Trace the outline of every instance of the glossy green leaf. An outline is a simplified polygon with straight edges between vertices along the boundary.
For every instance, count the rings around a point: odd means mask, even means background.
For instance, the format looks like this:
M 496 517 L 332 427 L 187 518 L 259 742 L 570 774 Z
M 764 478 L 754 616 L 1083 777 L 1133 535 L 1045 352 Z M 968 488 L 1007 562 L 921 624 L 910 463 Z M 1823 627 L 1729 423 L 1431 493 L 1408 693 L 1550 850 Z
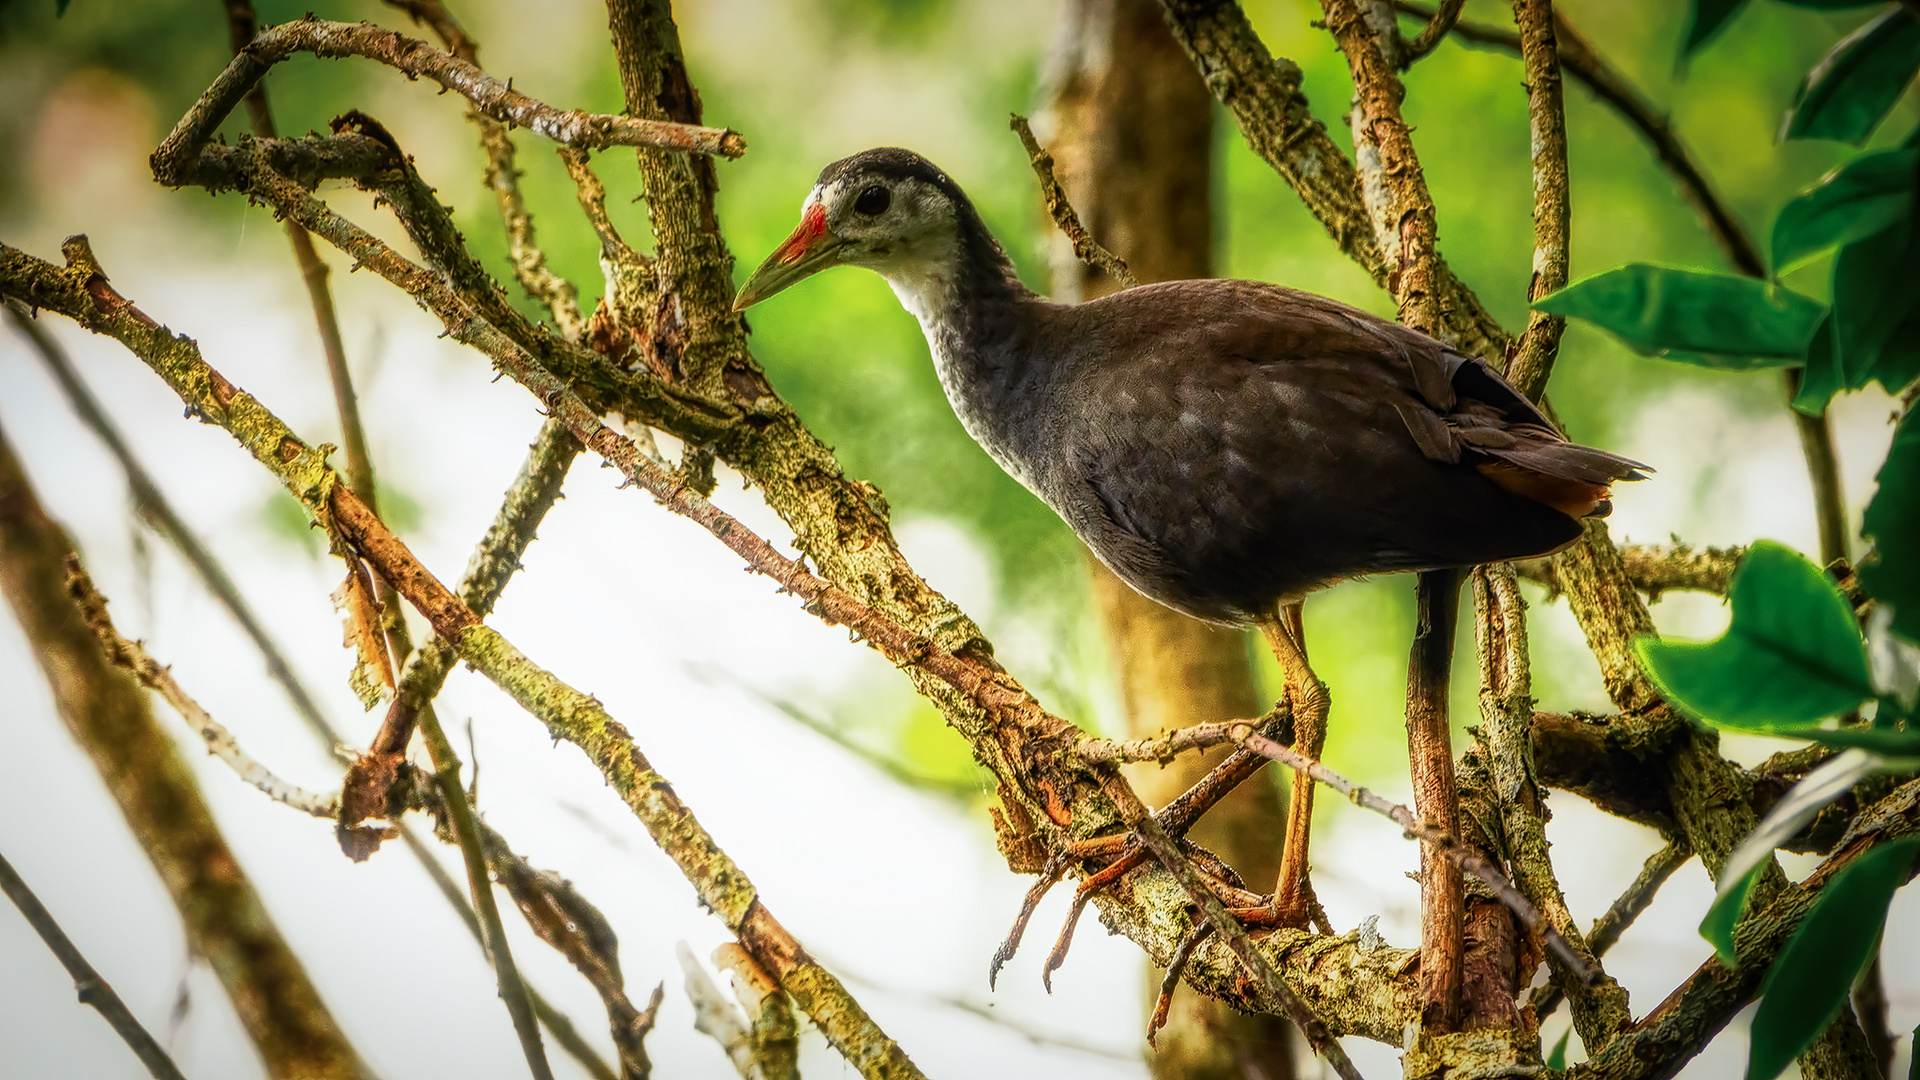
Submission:
M 1753 1022 L 1746 1080 L 1773 1080 L 1831 1024 L 1848 998 L 1852 986 L 1871 959 L 1882 932 L 1893 893 L 1904 881 L 1920 847 L 1920 837 L 1908 837 L 1872 848 L 1828 881 L 1815 905 L 1776 958 L 1762 986 L 1762 1000 Z
M 1844 388 L 1856 389 L 1878 380 L 1895 393 L 1920 372 L 1920 278 L 1913 273 L 1914 259 L 1920 258 L 1920 232 L 1911 216 L 1890 228 L 1841 248 L 1834 270 L 1834 346 Z
M 1878 476 L 1876 493 L 1865 511 L 1862 533 L 1873 542 L 1873 550 L 1858 569 L 1861 581 L 1868 593 L 1893 610 L 1892 629 L 1911 641 L 1920 642 L 1920 409 L 1909 408 L 1899 425 Z
M 1897 4 L 1840 41 L 1808 74 L 1784 123 L 1783 137 L 1791 139 L 1823 138 L 1858 144 L 1864 142 L 1920 70 L 1920 21 Z
M 1697 51 L 1719 32 L 1745 4 L 1746 0 L 1694 0 L 1689 24 L 1683 41 L 1682 52 L 1683 58 Z
M 1827 310 L 1819 302 L 1773 284 L 1747 277 L 1631 263 L 1584 279 L 1535 302 L 1535 309 L 1590 321 L 1614 333 L 1636 351 L 1728 370 L 1791 366 L 1803 360 L 1810 338 Z
M 1734 940 L 1734 931 L 1754 884 L 1769 863 L 1762 860 L 1751 867 L 1729 886 L 1723 886 L 1699 927 L 1700 935 L 1714 946 L 1716 955 L 1722 965 L 1731 968 L 1738 964 Z
M 1566 1057 L 1572 1032 L 1570 1026 L 1556 1043 L 1544 1063 L 1545 1067 L 1556 1072 L 1563 1072 L 1567 1069 Z
M 1754 544 L 1736 572 L 1729 593 L 1733 619 L 1727 632 L 1712 642 L 1677 642 L 1644 635 L 1633 644 L 1641 663 L 1663 695 L 1684 712 L 1715 725 L 1758 732 L 1802 734 L 1822 720 L 1845 713 L 1875 695 L 1865 645 L 1849 603 L 1820 568 L 1781 544 L 1764 541 Z
M 1909 216 L 1920 171 L 1920 148 L 1902 148 L 1864 155 L 1846 164 L 1783 207 L 1774 224 L 1771 243 L 1775 274 L 1780 274 L 1824 250 L 1870 237 Z
M 1822 416 L 1833 396 L 1847 388 L 1833 342 L 1832 316 L 1830 312 L 1816 330 L 1810 342 L 1798 389 L 1792 402 L 1794 409 L 1807 415 Z

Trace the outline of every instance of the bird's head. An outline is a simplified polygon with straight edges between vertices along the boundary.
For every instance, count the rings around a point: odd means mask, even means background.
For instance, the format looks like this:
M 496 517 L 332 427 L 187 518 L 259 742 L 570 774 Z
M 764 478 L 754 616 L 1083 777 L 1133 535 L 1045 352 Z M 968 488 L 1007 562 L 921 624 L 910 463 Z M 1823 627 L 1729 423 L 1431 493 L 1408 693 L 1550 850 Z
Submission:
M 803 203 L 799 227 L 746 279 L 732 306 L 739 312 L 822 270 L 839 265 L 862 266 L 882 274 L 903 297 L 921 293 L 951 274 L 958 250 L 961 218 L 974 215 L 966 196 L 944 172 L 916 153 L 899 148 L 878 148 L 827 165 Z

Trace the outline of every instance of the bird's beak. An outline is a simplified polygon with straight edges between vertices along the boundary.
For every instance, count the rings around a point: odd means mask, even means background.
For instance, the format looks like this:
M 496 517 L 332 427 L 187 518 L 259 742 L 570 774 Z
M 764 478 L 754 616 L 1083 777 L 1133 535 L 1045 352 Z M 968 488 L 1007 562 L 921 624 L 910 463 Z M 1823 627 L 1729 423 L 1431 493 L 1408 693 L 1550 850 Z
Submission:
M 733 304 L 733 311 L 741 311 L 770 297 L 817 272 L 837 264 L 845 242 L 831 232 L 826 225 L 824 207 L 817 203 L 807 207 L 798 227 L 749 277 L 740 289 Z

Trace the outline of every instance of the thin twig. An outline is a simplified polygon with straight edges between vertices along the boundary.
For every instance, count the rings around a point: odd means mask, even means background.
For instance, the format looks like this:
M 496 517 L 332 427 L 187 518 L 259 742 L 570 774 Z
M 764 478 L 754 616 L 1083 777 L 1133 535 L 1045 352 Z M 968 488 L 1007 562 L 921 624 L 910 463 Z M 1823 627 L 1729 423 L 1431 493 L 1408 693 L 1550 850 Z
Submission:
M 1111 767 L 1102 768 L 1101 779 L 1126 824 L 1137 832 L 1146 847 L 1200 909 L 1202 918 L 1215 929 L 1267 997 L 1276 1002 L 1297 1025 L 1314 1051 L 1325 1059 L 1344 1080 L 1361 1080 L 1360 1074 L 1324 1024 L 1289 986 L 1252 940 L 1245 927 L 1229 911 L 1203 879 L 1177 841 L 1163 829 Z
M 1075 254 L 1081 261 L 1113 278 L 1123 289 L 1135 287 L 1139 284 L 1125 261 L 1092 238 L 1085 229 L 1055 174 L 1053 156 L 1039 144 L 1026 118 L 1016 113 L 1010 116 L 1010 127 L 1020 138 L 1029 158 L 1029 163 L 1039 182 L 1046 207 L 1051 219 L 1071 244 Z
M 193 161 L 227 115 L 270 68 L 297 53 L 306 52 L 325 58 L 359 56 L 381 62 L 413 78 L 425 77 L 462 96 L 493 119 L 532 130 L 548 139 L 572 146 L 595 148 L 624 145 L 739 158 L 745 151 L 745 140 L 730 130 L 555 108 L 529 97 L 465 61 L 420 41 L 370 23 L 332 23 L 309 16 L 262 31 L 233 61 L 186 114 L 152 157 L 152 167 L 163 183 L 188 183 Z
M 226 427 L 308 507 L 309 512 L 396 588 L 465 659 L 546 724 L 553 734 L 581 746 L 715 912 L 761 965 L 780 978 L 843 1056 L 873 1080 L 894 1080 L 922 1075 L 894 1042 L 885 1036 L 833 976 L 818 965 L 760 902 L 750 882 L 599 703 L 533 664 L 441 584 L 331 470 L 323 458 L 261 405 L 208 366 L 191 339 L 176 337 L 112 289 L 82 237 L 64 245 L 70 267 L 62 271 L 0 243 L 0 290 L 60 312 L 123 342 L 208 420 Z M 940 652 L 843 592 L 813 576 L 639 454 L 633 445 L 602 425 L 590 407 L 488 326 L 474 332 L 499 351 L 508 372 L 537 392 L 576 434 L 590 432 L 590 446 L 677 511 L 697 521 L 828 619 L 874 631 L 877 645 L 903 663 L 921 662 L 1003 708 L 1030 700 L 989 681 L 978 664 Z M 430 276 L 295 189 L 303 224 L 344 248 L 364 250 L 423 297 L 437 290 L 417 278 Z
M 1661 164 L 1670 172 L 1703 217 L 1709 231 L 1738 272 L 1756 278 L 1767 278 L 1766 262 L 1748 232 L 1706 176 L 1665 115 L 1613 70 L 1563 16 L 1556 13 L 1551 29 L 1562 69 L 1614 108 L 1650 144 Z M 1830 424 L 1826 416 L 1813 417 L 1789 408 L 1799 434 L 1811 482 L 1823 564 L 1848 556 L 1845 507 Z M 1461 21 L 1452 30 L 1457 38 L 1522 53 L 1521 35 L 1502 28 Z M 1394 0 L 1398 10 L 1421 17 L 1434 18 L 1434 8 L 1407 0 Z M 1796 397 L 1802 377 L 1801 368 L 1783 372 L 1787 401 Z
M 1684 839 L 1674 838 L 1646 860 L 1634 881 L 1593 924 L 1587 936 L 1587 946 L 1595 957 L 1604 956 L 1655 898 L 1661 886 L 1694 855 L 1692 848 Z M 1557 982 L 1549 982 L 1535 991 L 1530 1004 L 1537 1018 L 1543 1019 L 1551 1015 L 1564 995 L 1564 988 Z
M 613 1069 L 579 1033 L 570 1019 L 543 998 L 530 983 L 523 983 L 536 1014 L 562 1048 L 575 1058 L 594 1080 L 619 1080 Z M 403 823 L 397 829 L 400 837 L 425 871 L 440 893 L 461 917 L 476 943 L 485 949 L 485 940 L 478 918 L 464 892 L 414 832 Z M 416 785 L 417 791 L 426 785 Z
M 237 623 L 263 657 L 269 675 L 283 689 L 299 715 L 336 755 L 341 753 L 342 737 L 327 719 L 282 652 L 213 555 L 172 507 L 79 375 L 65 351 L 18 299 L 9 298 L 4 304 L 15 326 L 27 336 L 65 393 L 76 415 L 106 447 L 124 472 L 136 514 L 176 548 L 206 588 Z
M 1403 69 L 1422 59 L 1433 51 L 1456 23 L 1466 0 L 1442 0 L 1437 10 L 1428 20 L 1427 24 L 1415 38 L 1404 43 L 1400 51 L 1400 63 Z
M 476 817 L 459 782 L 461 764 L 431 708 L 420 712 L 419 728 L 434 765 L 435 778 L 466 867 L 471 897 L 483 934 L 483 947 L 495 970 L 498 992 L 510 1015 L 527 1064 L 535 1080 L 553 1080 L 529 996 L 512 957 L 495 897 Z
M 110 985 L 98 974 L 63 931 L 51 914 L 4 857 L 0 854 L 0 890 L 8 896 L 73 979 L 80 1002 L 95 1008 L 132 1051 L 156 1080 L 185 1080 L 166 1052 L 133 1015 Z
M 1237 745 L 1283 764 L 1337 790 L 1354 805 L 1375 812 L 1397 823 L 1409 837 L 1419 839 L 1479 879 L 1534 932 L 1541 935 L 1579 979 L 1596 977 L 1547 920 L 1488 860 L 1444 831 L 1432 828 L 1417 818 L 1409 808 L 1388 801 L 1321 764 L 1244 726 L 1237 733 Z
M 487 160 L 483 181 L 494 193 L 508 242 L 508 253 L 518 281 L 526 294 L 544 304 L 562 336 L 572 341 L 581 340 L 586 325 L 578 304 L 577 287 L 551 270 L 544 251 L 537 245 L 532 220 L 520 190 L 515 147 L 507 124 L 495 119 L 474 105 L 468 115 L 480 130 L 482 148 Z M 440 0 L 384 0 L 387 5 L 406 12 L 416 23 L 428 25 L 452 55 L 478 68 L 478 45 Z
M 121 636 L 108 614 L 106 599 L 99 593 L 75 556 L 68 556 L 66 567 L 68 590 L 110 661 L 132 673 L 141 684 L 161 695 L 200 736 L 210 752 L 227 764 L 240 778 L 277 801 L 314 817 L 331 820 L 337 811 L 338 796 L 310 792 L 278 777 L 263 764 L 245 754 L 230 731 L 219 723 L 179 686 L 170 669 L 155 662 L 140 643 Z

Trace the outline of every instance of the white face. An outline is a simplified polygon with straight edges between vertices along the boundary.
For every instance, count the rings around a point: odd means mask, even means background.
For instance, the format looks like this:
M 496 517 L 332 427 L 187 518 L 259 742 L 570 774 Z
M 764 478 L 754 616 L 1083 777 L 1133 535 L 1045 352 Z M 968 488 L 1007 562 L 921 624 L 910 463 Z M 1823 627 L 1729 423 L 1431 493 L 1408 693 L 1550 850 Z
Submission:
M 827 229 L 844 244 L 836 261 L 872 269 L 889 278 L 924 276 L 932 265 L 949 262 L 957 242 L 957 220 L 953 204 L 939 189 L 912 178 L 848 176 L 814 188 L 803 205 L 802 216 L 815 204 L 823 207 Z

